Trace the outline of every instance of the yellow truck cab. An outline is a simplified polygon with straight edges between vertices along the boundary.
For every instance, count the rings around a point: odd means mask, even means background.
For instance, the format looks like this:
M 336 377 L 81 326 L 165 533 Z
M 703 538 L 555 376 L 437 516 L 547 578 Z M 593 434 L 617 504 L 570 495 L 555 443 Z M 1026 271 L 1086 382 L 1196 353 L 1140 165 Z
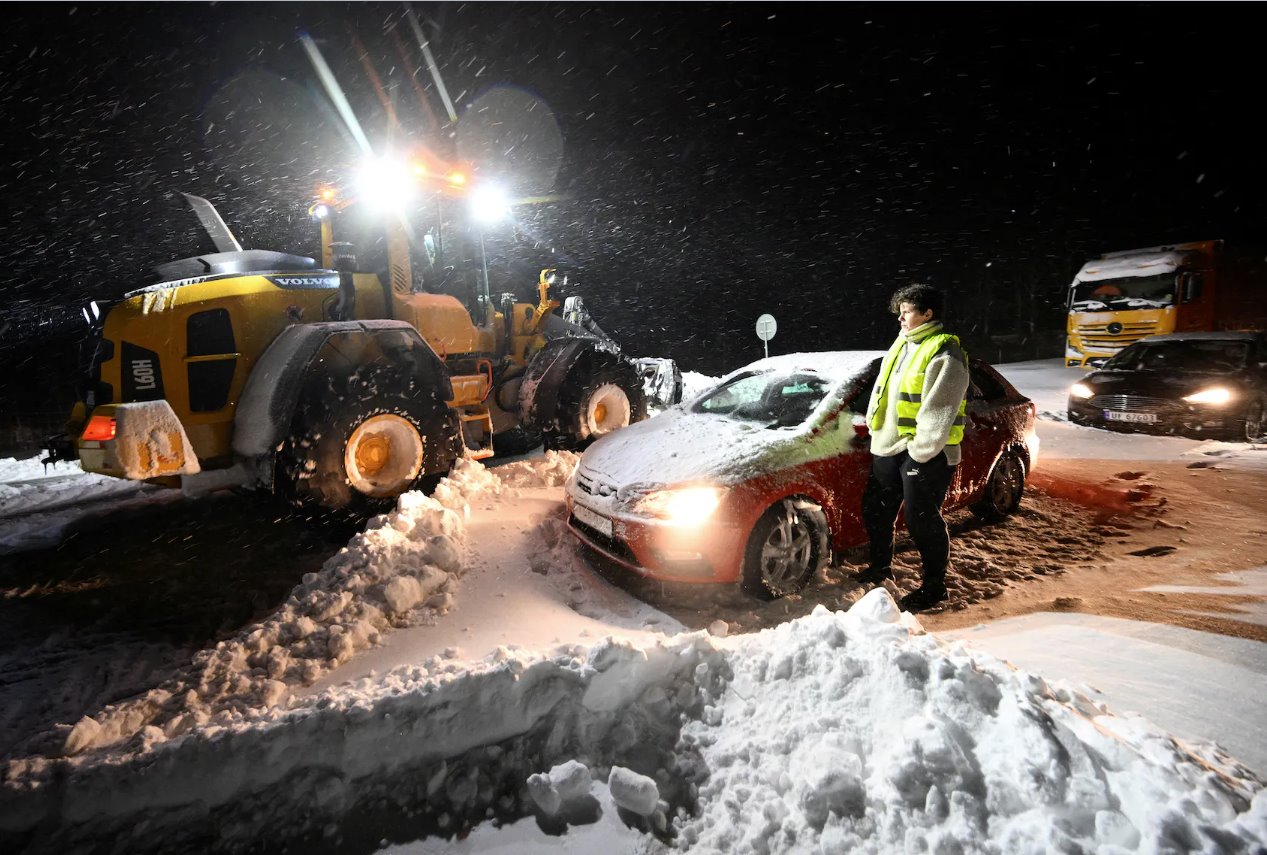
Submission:
M 1108 253 L 1083 264 L 1070 286 L 1068 296 L 1066 366 L 1095 368 L 1130 344 L 1146 336 L 1174 332 L 1267 328 L 1267 260 L 1262 249 L 1227 244 L 1219 239 Z

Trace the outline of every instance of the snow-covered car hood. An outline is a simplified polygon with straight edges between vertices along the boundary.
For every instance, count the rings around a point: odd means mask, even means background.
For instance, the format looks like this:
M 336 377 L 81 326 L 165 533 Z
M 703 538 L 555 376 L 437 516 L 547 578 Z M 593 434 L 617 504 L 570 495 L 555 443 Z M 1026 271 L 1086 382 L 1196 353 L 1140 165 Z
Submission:
M 580 465 L 617 488 L 640 484 L 675 484 L 699 481 L 734 483 L 750 476 L 758 462 L 776 447 L 785 447 L 803 436 L 805 425 L 789 428 L 767 429 L 763 423 L 738 420 L 715 414 L 692 413 L 675 407 L 655 417 L 624 428 L 599 440 L 584 453 Z
M 793 428 L 766 428 L 763 423 L 734 420 L 721 415 L 696 413 L 675 409 L 602 438 L 584 453 L 577 470 L 621 494 L 653 488 L 698 483 L 726 486 L 737 484 L 763 474 L 856 450 L 849 442 L 855 435 L 853 424 L 864 418 L 844 410 L 836 419 L 829 414 L 840 407 L 823 407 L 807 421 Z

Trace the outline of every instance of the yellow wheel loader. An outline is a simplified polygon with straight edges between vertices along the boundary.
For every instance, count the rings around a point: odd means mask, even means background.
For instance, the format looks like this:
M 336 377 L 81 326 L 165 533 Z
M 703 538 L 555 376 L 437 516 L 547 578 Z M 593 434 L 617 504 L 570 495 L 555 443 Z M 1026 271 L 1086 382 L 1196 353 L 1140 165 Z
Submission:
M 426 276 L 415 276 L 407 222 L 389 218 L 386 225 L 386 270 L 361 270 L 349 245 L 335 242 L 330 206 L 322 219 L 322 261 L 279 252 L 243 249 L 208 201 L 185 195 L 218 251 L 155 267 L 158 283 L 128 293 L 106 311 L 83 399 L 74 406 L 65 435 L 49 438 L 47 461 L 78 459 L 84 471 L 199 489 L 244 485 L 265 488 L 301 506 L 367 513 L 388 508 L 400 493 L 439 480 L 459 457 L 522 451 L 542 438 L 551 447 L 574 447 L 646 416 L 646 402 L 637 366 L 609 339 L 553 315 L 552 270 L 541 271 L 537 304 L 516 302 L 510 293 L 492 301 L 486 275 L 461 298 L 437 286 L 435 256 L 421 253 Z

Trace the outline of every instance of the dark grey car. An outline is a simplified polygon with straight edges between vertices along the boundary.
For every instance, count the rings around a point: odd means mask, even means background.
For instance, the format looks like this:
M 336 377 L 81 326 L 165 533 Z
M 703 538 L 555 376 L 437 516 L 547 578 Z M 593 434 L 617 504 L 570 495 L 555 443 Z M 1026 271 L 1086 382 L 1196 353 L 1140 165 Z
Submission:
M 1071 422 L 1116 430 L 1262 442 L 1267 440 L 1267 334 L 1260 332 L 1189 332 L 1146 337 L 1130 345 L 1071 387 L 1067 413 Z

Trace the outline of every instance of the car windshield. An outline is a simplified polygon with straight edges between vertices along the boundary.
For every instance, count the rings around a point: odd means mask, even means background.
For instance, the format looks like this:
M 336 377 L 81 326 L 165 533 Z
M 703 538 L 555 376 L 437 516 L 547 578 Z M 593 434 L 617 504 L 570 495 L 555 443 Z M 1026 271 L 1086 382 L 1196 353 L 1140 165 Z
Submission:
M 799 424 L 807 418 L 831 388 L 831 382 L 817 374 L 806 372 L 767 372 L 741 374 L 717 387 L 692 406 L 693 412 L 716 414 L 739 420 L 771 423 L 786 426 Z
M 1104 367 L 1116 370 L 1139 370 L 1204 373 L 1224 373 L 1243 368 L 1246 364 L 1248 356 L 1248 343 L 1243 341 L 1217 340 L 1176 340 L 1163 342 L 1138 342 L 1126 348 L 1109 360 Z
M 1132 277 L 1074 283 L 1070 299 L 1070 309 L 1074 311 L 1099 311 L 1156 308 L 1172 305 L 1175 299 L 1176 274 L 1172 272 L 1150 277 Z

